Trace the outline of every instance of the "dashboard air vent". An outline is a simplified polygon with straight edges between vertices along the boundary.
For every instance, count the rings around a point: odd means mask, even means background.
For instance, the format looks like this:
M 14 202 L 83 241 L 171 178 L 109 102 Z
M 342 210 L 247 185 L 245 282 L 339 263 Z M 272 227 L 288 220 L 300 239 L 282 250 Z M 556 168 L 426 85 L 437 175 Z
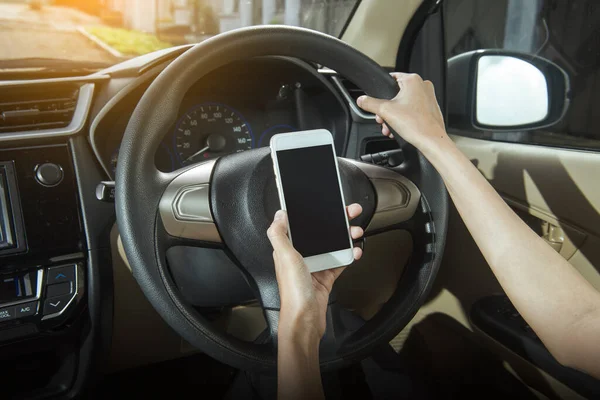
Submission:
M 34 131 L 61 128 L 67 127 L 71 123 L 77 103 L 79 89 L 79 85 L 62 85 L 54 87 L 34 88 L 21 88 L 10 90 L 4 90 L 0 95 L 0 134 L 12 132 Z

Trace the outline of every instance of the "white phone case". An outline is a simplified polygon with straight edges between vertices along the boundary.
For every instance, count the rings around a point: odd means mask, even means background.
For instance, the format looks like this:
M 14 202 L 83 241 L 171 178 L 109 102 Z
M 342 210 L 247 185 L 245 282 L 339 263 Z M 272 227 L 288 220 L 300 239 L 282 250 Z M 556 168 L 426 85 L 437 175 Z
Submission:
M 277 151 L 324 145 L 331 145 L 333 151 L 337 177 L 344 209 L 343 211 L 348 232 L 348 248 L 333 252 L 320 254 L 304 258 L 309 270 L 313 272 L 334 268 L 351 264 L 354 260 L 353 255 L 353 243 L 350 235 L 347 215 L 345 211 L 346 204 L 345 204 L 337 160 L 333 143 L 333 138 L 330 132 L 324 129 L 286 133 L 274 135 L 271 139 L 270 143 L 274 169 L 281 207 L 283 210 L 287 210 L 279 170 L 279 166 L 277 156 Z M 293 227 L 288 227 L 289 236 L 293 244 Z

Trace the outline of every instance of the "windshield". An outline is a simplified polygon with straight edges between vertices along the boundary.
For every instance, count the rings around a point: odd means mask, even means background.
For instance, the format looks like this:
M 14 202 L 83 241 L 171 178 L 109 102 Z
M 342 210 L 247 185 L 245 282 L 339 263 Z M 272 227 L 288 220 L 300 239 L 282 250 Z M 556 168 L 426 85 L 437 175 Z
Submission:
M 77 68 L 107 66 L 130 58 L 177 45 L 197 43 L 219 33 L 246 26 L 282 24 L 304 27 L 339 36 L 359 0 L 0 0 L 0 65 L 4 68 L 27 67 L 55 67 L 59 59 L 63 66 L 78 64 Z

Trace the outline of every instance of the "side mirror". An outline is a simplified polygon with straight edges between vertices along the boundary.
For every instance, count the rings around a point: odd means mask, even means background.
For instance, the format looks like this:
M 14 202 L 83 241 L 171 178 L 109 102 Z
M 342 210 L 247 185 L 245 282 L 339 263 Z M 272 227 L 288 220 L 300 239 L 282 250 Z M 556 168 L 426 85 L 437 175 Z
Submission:
M 447 83 L 447 90 L 449 94 L 448 111 L 448 126 L 451 128 L 492 131 L 521 131 L 537 129 L 553 125 L 562 120 L 568 108 L 569 102 L 569 78 L 565 71 L 550 61 L 537 56 L 501 50 L 478 50 L 459 55 L 448 60 Z

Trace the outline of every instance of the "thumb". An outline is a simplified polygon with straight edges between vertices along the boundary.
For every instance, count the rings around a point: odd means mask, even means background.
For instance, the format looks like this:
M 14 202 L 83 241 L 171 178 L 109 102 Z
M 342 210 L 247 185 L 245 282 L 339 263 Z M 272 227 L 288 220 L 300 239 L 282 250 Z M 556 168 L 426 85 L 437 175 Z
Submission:
M 384 100 L 371 97 L 367 96 L 360 96 L 357 100 L 358 107 L 359 105 L 362 109 L 371 113 L 376 114 L 384 118 L 385 117 L 382 112 L 382 106 L 390 100 Z
M 267 235 L 272 245 L 274 250 L 277 252 L 293 250 L 293 247 L 289 238 L 287 234 L 288 232 L 288 226 L 287 215 L 284 210 L 279 210 L 275 215 L 275 217 L 271 225 L 267 231 Z

